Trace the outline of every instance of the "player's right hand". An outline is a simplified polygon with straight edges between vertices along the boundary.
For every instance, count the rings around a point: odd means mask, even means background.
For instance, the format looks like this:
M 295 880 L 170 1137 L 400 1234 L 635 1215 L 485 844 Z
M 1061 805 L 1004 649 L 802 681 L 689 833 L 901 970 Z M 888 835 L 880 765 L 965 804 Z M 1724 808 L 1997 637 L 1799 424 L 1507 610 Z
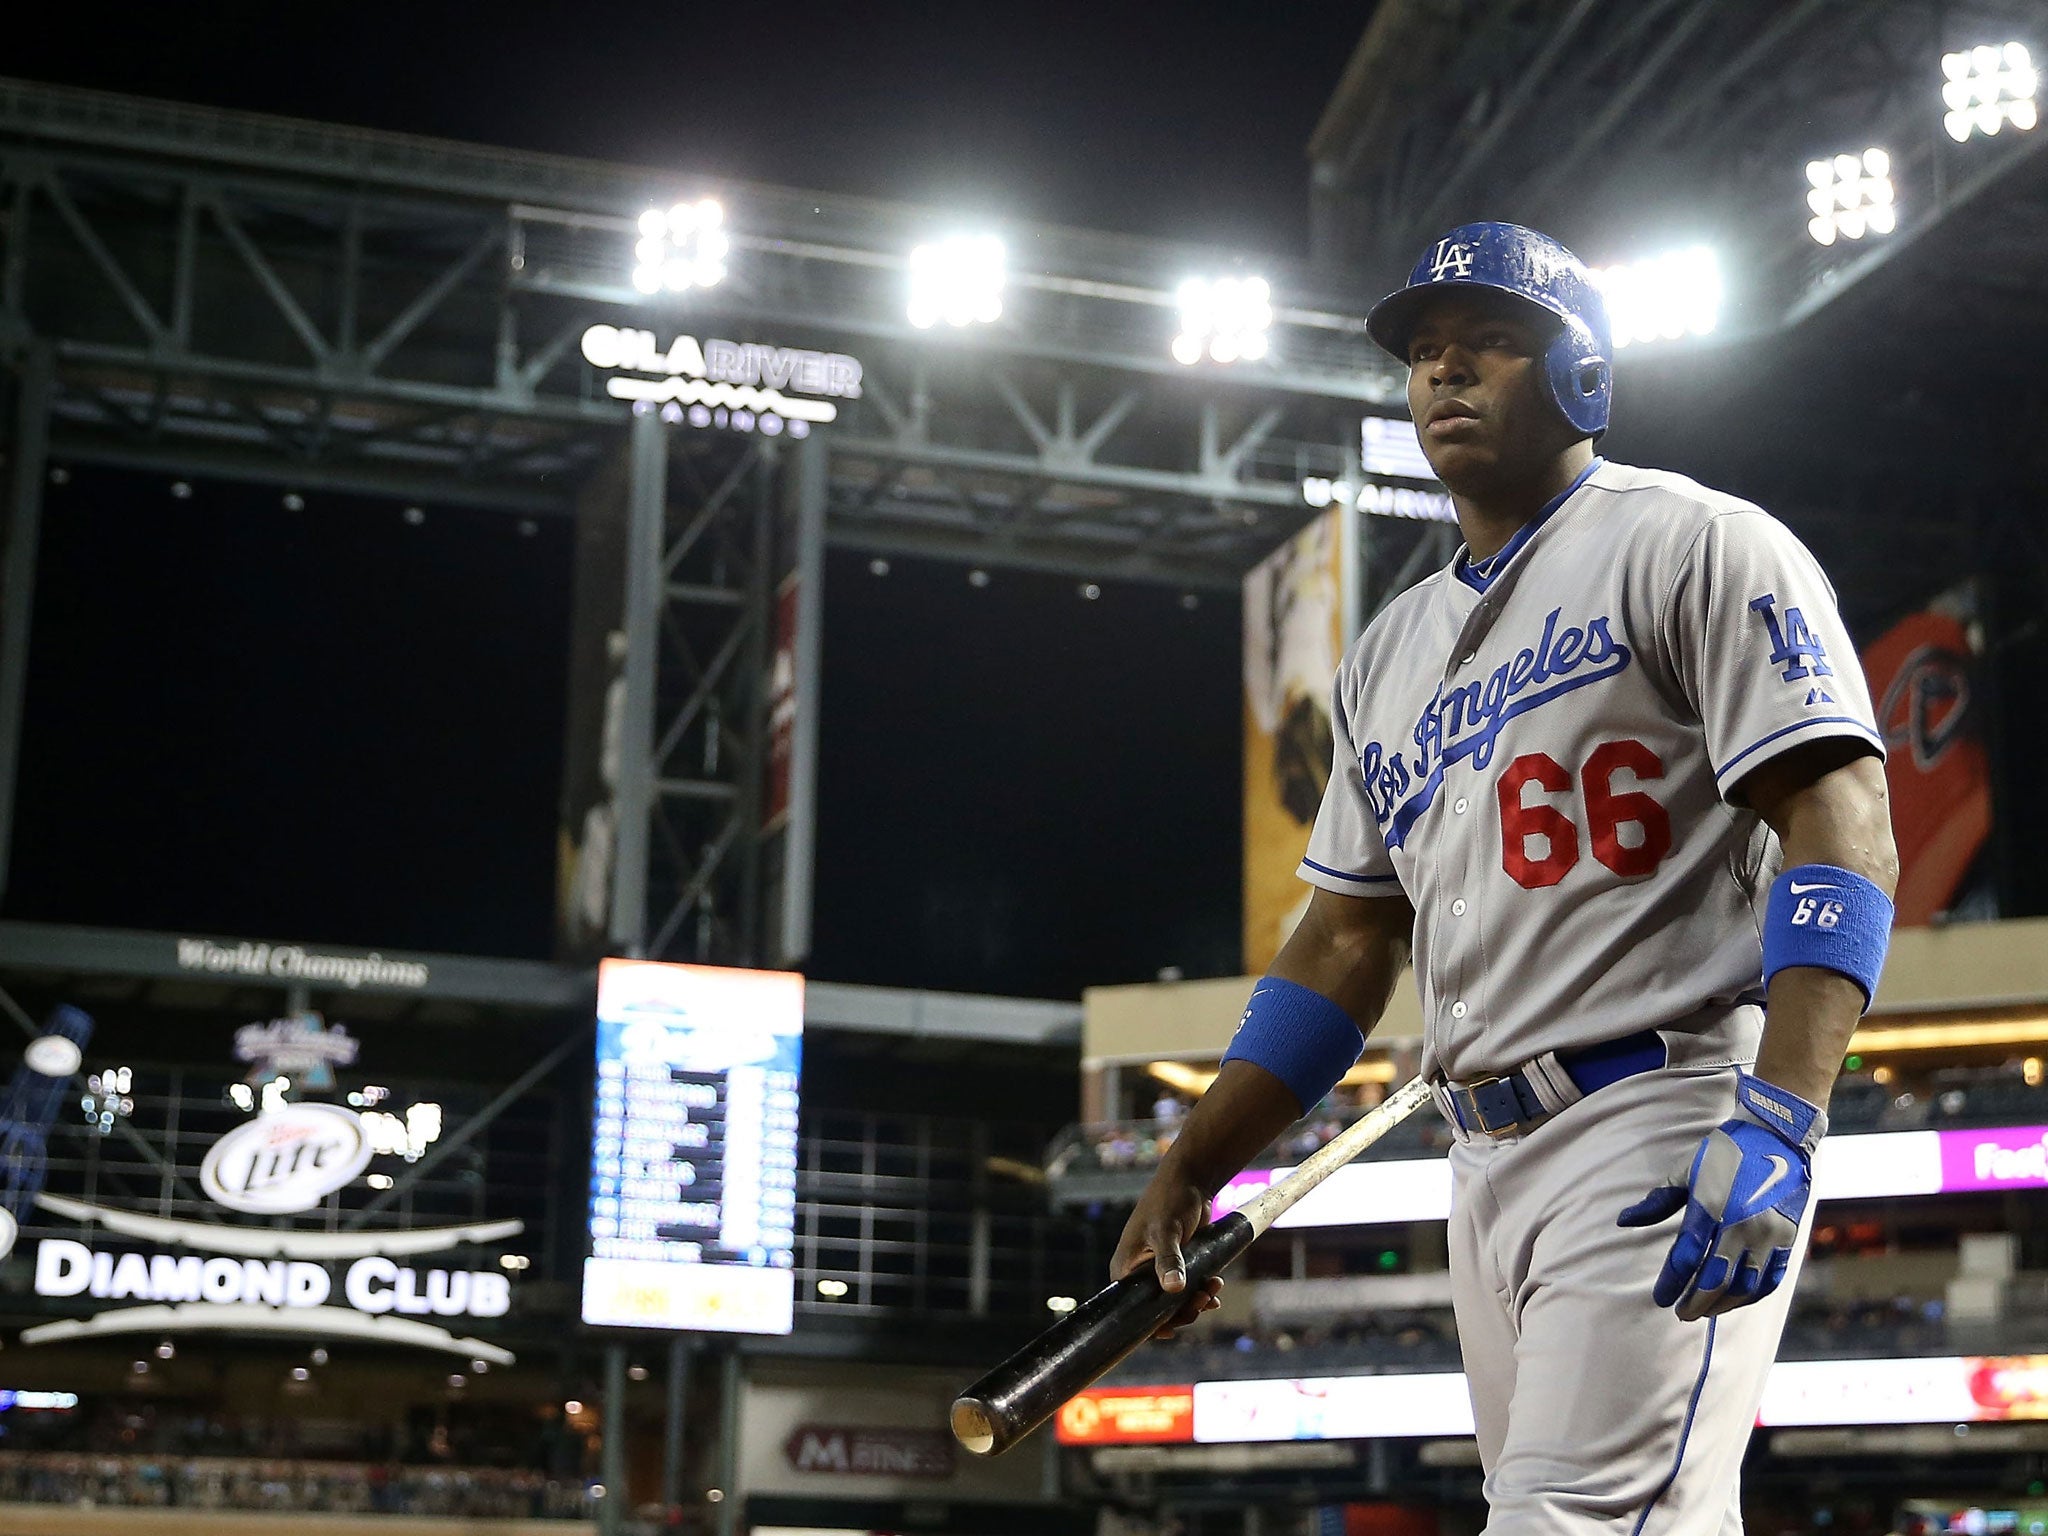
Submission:
M 1201 1188 L 1163 1173 L 1150 1181 L 1125 1227 L 1110 1264 L 1111 1280 L 1121 1279 L 1141 1268 L 1148 1259 L 1155 1264 L 1162 1289 L 1170 1293 L 1183 1292 L 1188 1285 L 1181 1248 L 1205 1222 L 1209 1203 Z M 1163 1340 L 1220 1304 L 1221 1278 L 1211 1278 L 1206 1285 L 1185 1296 L 1182 1306 L 1154 1334 Z

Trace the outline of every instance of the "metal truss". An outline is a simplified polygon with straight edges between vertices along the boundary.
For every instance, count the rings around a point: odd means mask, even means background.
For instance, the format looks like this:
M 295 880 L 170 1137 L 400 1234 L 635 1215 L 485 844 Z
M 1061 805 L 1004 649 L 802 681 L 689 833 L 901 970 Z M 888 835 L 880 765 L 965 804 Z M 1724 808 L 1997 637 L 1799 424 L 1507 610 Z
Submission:
M 1179 278 L 1244 266 L 1234 254 L 1038 226 L 1007 229 L 1013 278 L 1002 321 L 965 335 L 914 331 L 902 311 L 908 250 L 938 224 L 929 211 L 755 186 L 721 185 L 735 235 L 730 278 L 716 289 L 657 304 L 628 284 L 636 212 L 696 185 L 690 178 L 0 81 L 0 354 L 47 340 L 56 358 L 53 454 L 467 500 L 527 511 L 558 510 L 625 421 L 576 346 L 595 320 L 846 350 L 861 358 L 865 379 L 831 436 L 832 538 L 889 548 L 1192 583 L 1229 581 L 1302 519 L 1296 461 L 1348 442 L 1360 410 L 1396 401 L 1395 382 L 1363 333 L 1356 286 L 1322 272 L 1261 260 L 1277 296 L 1273 349 L 1261 363 L 1191 371 L 1168 357 Z
M 1509 219 L 1556 230 L 1591 260 L 1613 261 L 1657 254 L 1641 242 L 1666 228 L 1670 243 L 1711 238 L 1741 270 L 1726 329 L 1746 340 L 1804 323 L 1922 244 L 1941 250 L 1938 301 L 2013 263 L 2039 271 L 2040 248 L 2015 245 L 2007 228 L 2009 207 L 2039 194 L 2046 140 L 2038 133 L 1954 145 L 1940 129 L 1942 51 L 2016 37 L 2040 43 L 2038 6 L 2011 0 L 1508 0 L 1466 6 L 1465 25 L 1446 25 L 1442 8 L 1400 0 L 1379 8 L 1311 144 L 1319 253 L 1393 281 L 1431 237 L 1468 218 Z M 1889 150 L 1902 213 L 1896 236 L 1821 249 L 1805 236 L 1801 168 L 1809 159 L 1872 146 Z
M 1308 517 L 1301 478 L 1345 475 L 1360 413 L 1399 396 L 1364 332 L 1356 285 L 1324 271 L 1261 261 L 1276 298 L 1270 355 L 1229 369 L 1183 367 L 1169 357 L 1182 278 L 1242 269 L 1236 254 L 1038 226 L 1006 228 L 1011 280 L 1001 321 L 965 333 L 916 331 L 904 314 L 909 250 L 944 227 L 928 210 L 373 133 L 0 80 L 0 362 L 16 379 L 9 591 L 31 591 L 37 493 L 45 460 L 75 460 L 564 516 L 631 439 L 634 558 L 627 566 L 627 745 L 621 756 L 609 937 L 616 952 L 745 962 L 796 958 L 805 946 L 807 826 L 799 814 L 763 825 L 765 676 L 776 587 L 791 572 L 784 466 L 803 458 L 809 561 L 827 539 L 883 550 L 1196 586 L 1225 586 Z M 772 440 L 632 418 L 579 347 L 595 323 L 845 352 L 860 359 L 861 387 L 809 440 Z M 639 212 L 713 191 L 730 211 L 730 277 L 715 289 L 654 301 L 629 283 Z M 8 601 L 0 645 L 0 745 L 12 739 L 26 601 Z
M 632 538 L 653 551 L 635 550 L 629 568 L 625 621 L 628 649 L 618 802 L 620 833 L 613 938 L 644 957 L 755 964 L 762 960 L 763 794 L 767 765 L 769 624 L 776 577 L 776 444 L 675 433 L 648 413 L 635 421 L 630 489 Z

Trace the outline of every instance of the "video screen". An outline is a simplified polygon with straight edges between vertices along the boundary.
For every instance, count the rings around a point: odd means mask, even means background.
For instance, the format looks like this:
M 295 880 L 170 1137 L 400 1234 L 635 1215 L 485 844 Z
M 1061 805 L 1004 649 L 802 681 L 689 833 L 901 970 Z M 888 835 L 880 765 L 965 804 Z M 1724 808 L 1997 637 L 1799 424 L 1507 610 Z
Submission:
M 793 1232 L 804 983 L 799 974 L 609 959 L 599 969 L 589 1237 L 581 1317 L 593 1325 L 787 1335 L 794 1315 Z

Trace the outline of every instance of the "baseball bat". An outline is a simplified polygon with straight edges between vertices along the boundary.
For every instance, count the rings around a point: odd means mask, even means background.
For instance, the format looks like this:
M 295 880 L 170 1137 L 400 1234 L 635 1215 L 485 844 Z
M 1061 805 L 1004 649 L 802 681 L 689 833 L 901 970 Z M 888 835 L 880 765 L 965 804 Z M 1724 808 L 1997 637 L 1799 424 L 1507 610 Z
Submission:
M 1183 1248 L 1186 1290 L 1168 1294 L 1160 1285 L 1152 1261 L 1105 1287 L 966 1389 L 952 1404 L 949 1424 L 958 1443 L 972 1455 L 999 1455 L 1053 1415 L 1071 1397 L 1101 1377 L 1155 1333 L 1186 1299 L 1239 1255 L 1280 1216 L 1341 1167 L 1394 1128 L 1431 1096 L 1427 1083 L 1415 1078 L 1339 1133 L 1294 1170 L 1221 1219 L 1201 1228 Z

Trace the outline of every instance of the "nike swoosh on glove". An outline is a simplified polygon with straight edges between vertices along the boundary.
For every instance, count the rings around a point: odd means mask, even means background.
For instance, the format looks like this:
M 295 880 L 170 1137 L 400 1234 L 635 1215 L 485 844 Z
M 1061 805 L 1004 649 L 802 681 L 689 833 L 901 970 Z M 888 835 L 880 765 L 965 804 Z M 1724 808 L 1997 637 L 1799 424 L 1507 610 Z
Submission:
M 1657 1306 L 1674 1306 L 1680 1318 L 1696 1321 L 1770 1296 L 1786 1277 L 1811 1191 L 1811 1155 L 1826 1127 L 1826 1116 L 1817 1107 L 1747 1074 L 1738 1076 L 1738 1113 L 1707 1135 L 1693 1157 L 1685 1185 L 1662 1186 L 1619 1214 L 1618 1224 L 1627 1228 L 1656 1225 L 1683 1210 L 1683 1221 L 1652 1289 Z

